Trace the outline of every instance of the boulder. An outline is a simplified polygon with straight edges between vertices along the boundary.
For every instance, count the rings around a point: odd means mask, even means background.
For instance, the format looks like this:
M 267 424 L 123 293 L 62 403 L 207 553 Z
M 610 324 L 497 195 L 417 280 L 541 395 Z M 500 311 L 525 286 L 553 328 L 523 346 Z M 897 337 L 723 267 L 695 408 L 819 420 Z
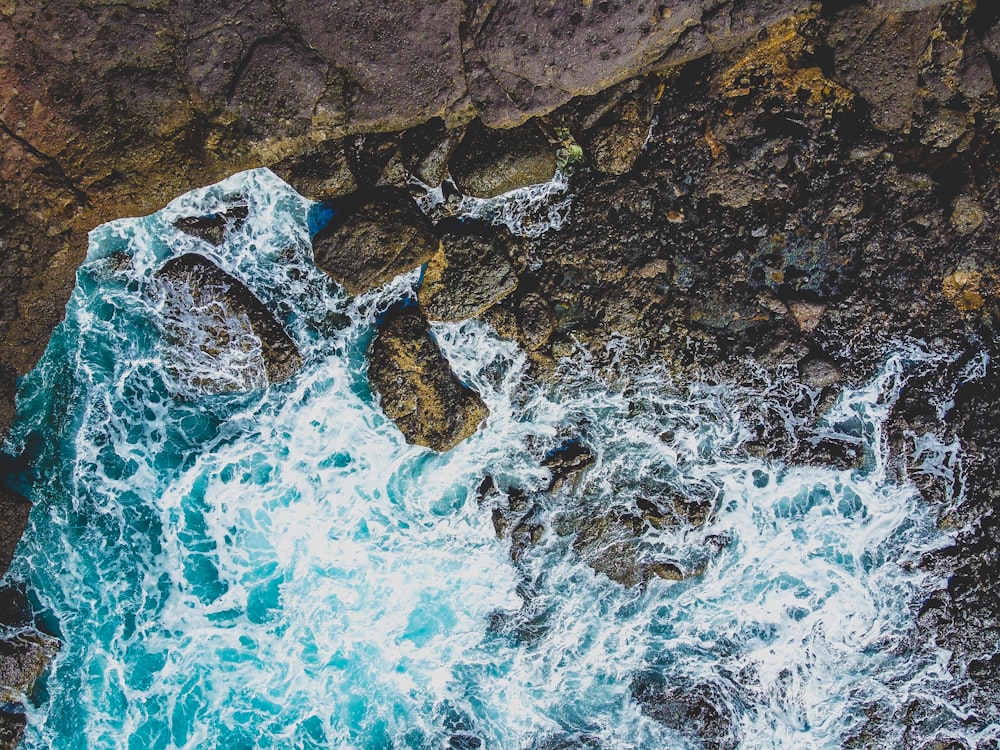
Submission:
M 555 174 L 556 164 L 555 150 L 534 121 L 510 130 L 492 130 L 475 120 L 469 126 L 450 163 L 450 172 L 461 193 L 480 198 L 491 198 L 518 188 L 551 180 Z
M 476 317 L 511 294 L 518 286 L 517 271 L 511 259 L 514 239 L 506 229 L 498 230 L 477 222 L 457 222 L 444 233 L 439 251 L 427 264 L 418 296 L 421 306 L 430 320 L 453 321 Z
M 15 704 L 20 703 L 23 697 L 30 694 L 37 680 L 42 676 L 50 661 L 59 650 L 60 645 L 58 640 L 32 629 L 22 631 L 10 637 L 0 640 L 0 703 Z
M 577 131 L 577 139 L 583 146 L 585 152 L 596 169 L 607 174 L 623 174 L 633 167 L 648 137 L 652 121 L 655 98 L 655 87 L 651 80 L 633 79 L 592 98 L 586 104 L 589 111 L 582 115 Z
M 302 195 L 315 200 L 328 200 L 344 196 L 357 189 L 357 183 L 353 174 L 349 167 L 343 140 L 339 139 L 331 139 L 314 146 L 294 156 L 286 158 L 271 167 L 272 171 Z
M 244 204 L 236 204 L 221 212 L 198 216 L 181 217 L 173 222 L 174 227 L 188 234 L 195 236 L 216 247 L 221 246 L 225 241 L 225 232 L 230 229 L 237 229 L 243 224 L 249 213 L 248 207 Z
M 649 670 L 636 676 L 632 684 L 632 692 L 644 713 L 665 726 L 693 739 L 707 750 L 734 750 L 740 743 L 738 724 L 726 701 L 727 690 L 706 682 L 691 683 L 686 680 L 669 682 L 661 672 Z
M 489 413 L 488 408 L 476 392 L 461 382 L 455 375 L 431 334 L 427 320 L 417 306 L 412 304 L 408 306 L 398 305 L 390 310 L 382 321 L 369 353 L 369 381 L 372 389 L 379 397 L 383 411 L 398 427 L 410 443 L 427 447 L 439 452 L 447 451 L 475 432 Z
M 439 117 L 405 132 L 402 141 L 402 161 L 409 172 L 426 184 L 432 187 L 438 186 L 448 174 L 449 161 L 465 132 L 465 128 L 449 129 Z
M 858 94 L 869 104 L 871 121 L 876 128 L 886 131 L 908 130 L 911 124 L 916 100 L 920 60 L 930 41 L 930 31 L 942 13 L 938 6 L 903 13 L 855 7 L 849 7 L 839 12 L 832 20 L 826 43 L 833 51 L 833 78 Z
M 327 273 L 353 295 L 361 294 L 386 283 L 398 275 L 426 263 L 440 247 L 429 222 L 406 192 L 396 188 L 380 188 L 357 200 L 339 205 L 336 218 L 315 236 L 313 243 L 315 264 Z
M 295 375 L 303 362 L 295 344 L 274 316 L 244 284 L 201 255 L 189 253 L 168 260 L 156 273 L 163 297 L 162 322 L 170 346 L 165 354 L 168 367 L 181 383 L 197 392 L 212 394 L 238 392 L 284 381 Z
M 27 525 L 31 507 L 31 503 L 19 494 L 11 490 L 0 487 L 0 576 L 4 575 L 9 567 L 14 555 L 16 547 Z

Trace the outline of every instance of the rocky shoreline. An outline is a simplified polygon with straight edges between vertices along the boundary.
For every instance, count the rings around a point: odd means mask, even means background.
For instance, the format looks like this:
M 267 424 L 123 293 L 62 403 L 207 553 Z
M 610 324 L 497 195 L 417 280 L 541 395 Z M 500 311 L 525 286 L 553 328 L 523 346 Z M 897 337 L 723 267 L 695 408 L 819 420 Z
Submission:
M 962 464 L 951 487 L 901 462 L 956 543 L 923 563 L 948 581 L 917 613 L 922 630 L 952 652 L 959 692 L 979 713 L 970 722 L 991 721 L 1000 681 L 1000 606 L 991 591 L 999 562 L 996 357 L 1000 356 L 1000 12 L 965 2 L 763 3 L 752 12 L 734 3 L 615 4 L 417 3 L 405 18 L 349 2 L 307 21 L 302 7 L 250 2 L 235 7 L 115 6 L 33 9 L 17 1 L 0 10 L 0 72 L 7 77 L 0 117 L 5 146 L 0 224 L 0 295 L 15 302 L 0 311 L 0 434 L 11 423 L 14 377 L 31 369 L 62 313 L 89 228 L 118 215 L 148 211 L 190 187 L 247 166 L 268 166 L 306 196 L 327 202 L 335 217 L 313 242 L 316 261 L 354 295 L 425 265 L 417 303 L 387 315 L 373 349 L 370 376 L 386 410 L 411 441 L 443 451 L 474 430 L 486 407 L 446 369 L 426 322 L 479 316 L 528 350 L 538 378 L 557 377 L 559 359 L 582 351 L 609 379 L 627 381 L 630 369 L 662 362 L 679 381 L 748 382 L 768 371 L 797 379 L 813 397 L 782 405 L 799 415 L 800 434 L 767 412 L 750 450 L 792 462 L 855 461 L 848 446 L 809 442 L 808 430 L 842 386 L 867 381 L 897 342 L 918 340 L 952 356 L 948 367 L 910 382 L 891 413 L 888 436 L 898 456 L 916 456 L 915 438 L 928 433 L 963 445 Z M 481 222 L 428 221 L 411 199 L 440 186 L 443 214 L 465 195 L 481 198 L 551 178 L 558 168 L 571 176 L 572 218 L 560 231 L 522 238 Z M 651 576 L 684 577 L 693 571 L 629 567 L 628 548 L 646 525 L 704 522 L 704 505 L 681 497 L 672 507 L 638 507 L 632 516 L 569 520 L 581 559 L 626 586 Z M 257 299 L 196 260 L 167 274 L 230 287 L 232 309 L 248 314 L 250 334 L 279 344 L 277 359 L 264 354 L 262 378 L 280 381 L 298 361 Z M 516 557 L 535 537 L 529 498 L 485 480 L 480 495 Z M 13 486 L 2 490 L 4 550 L 12 549 L 26 522 L 26 505 Z M 569 443 L 545 460 L 557 483 L 587 469 L 587 447 Z M 874 717 L 852 746 L 871 747 L 881 721 L 929 721 L 916 704 L 907 717 Z M 234 216 L 193 220 L 187 231 L 218 235 Z M 686 711 L 722 727 L 694 697 L 663 720 L 669 725 Z M 94 71 L 96 91 L 82 89 L 80 65 Z M 963 368 L 980 367 L 982 376 L 962 381 Z M 935 404 L 954 387 L 950 409 Z M 434 404 L 464 405 L 444 414 Z

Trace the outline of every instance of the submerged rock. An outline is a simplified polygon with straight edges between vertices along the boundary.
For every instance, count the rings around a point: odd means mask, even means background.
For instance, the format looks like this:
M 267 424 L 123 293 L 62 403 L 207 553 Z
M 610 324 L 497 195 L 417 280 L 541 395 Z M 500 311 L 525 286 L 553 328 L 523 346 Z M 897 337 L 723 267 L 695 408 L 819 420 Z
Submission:
M 168 260 L 156 273 L 163 295 L 162 324 L 171 347 L 164 353 L 168 366 L 181 383 L 197 392 L 212 394 L 239 392 L 287 380 L 301 368 L 302 360 L 295 344 L 274 316 L 244 284 L 202 256 L 191 253 Z
M 21 495 L 9 489 L 0 488 L 0 576 L 5 574 L 10 565 L 17 545 L 27 525 L 31 507 L 31 503 Z
M 238 228 L 247 217 L 249 212 L 247 206 L 242 204 L 236 204 L 221 212 L 202 216 L 182 217 L 172 223 L 175 228 L 204 240 L 214 246 L 221 246 L 225 240 L 225 233 L 230 226 Z
M 450 163 L 451 175 L 461 192 L 474 197 L 489 198 L 529 185 L 547 182 L 554 177 L 556 166 L 555 150 L 534 121 L 510 130 L 491 130 L 477 120 L 470 124 Z
M 341 213 L 313 239 L 313 252 L 316 265 L 344 286 L 351 295 L 358 295 L 384 284 L 398 275 L 426 263 L 439 248 L 440 244 L 433 234 L 430 223 L 405 191 L 394 188 L 383 188 L 374 191 L 355 205 L 345 204 Z
M 489 414 L 488 408 L 476 392 L 464 384 L 456 377 L 431 334 L 427 320 L 415 305 L 395 307 L 388 312 L 370 349 L 368 376 L 372 389 L 380 398 L 382 409 L 396 424 L 409 442 L 441 452 L 447 451 L 474 433 Z
M 452 228 L 444 233 L 440 250 L 428 263 L 418 295 L 422 307 L 430 320 L 455 321 L 475 317 L 512 293 L 518 286 L 517 271 L 512 261 L 513 238 L 506 229 L 499 230 L 477 222 L 456 222 Z
M 734 750 L 739 744 L 738 726 L 725 700 L 723 690 L 709 683 L 683 684 L 669 684 L 661 673 L 651 671 L 640 674 L 633 680 L 632 692 L 644 713 L 664 725 L 698 741 L 708 750 Z

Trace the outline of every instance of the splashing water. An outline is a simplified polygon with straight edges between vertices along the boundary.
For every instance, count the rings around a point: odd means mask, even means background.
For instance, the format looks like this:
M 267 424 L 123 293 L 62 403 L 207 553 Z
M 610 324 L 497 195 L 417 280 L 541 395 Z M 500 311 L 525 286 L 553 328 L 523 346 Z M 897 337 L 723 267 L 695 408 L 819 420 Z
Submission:
M 445 455 L 410 446 L 380 411 L 366 385 L 364 355 L 377 314 L 417 282 L 415 273 L 351 301 L 311 264 L 309 203 L 264 169 L 188 194 L 153 216 L 113 222 L 96 229 L 65 318 L 38 367 L 22 384 L 13 448 L 32 431 L 44 432 L 49 450 L 32 495 L 36 506 L 12 574 L 27 581 L 65 642 L 46 685 L 47 700 L 29 711 L 26 748 L 681 748 L 685 747 L 836 748 L 862 727 L 873 706 L 886 715 L 949 684 L 943 654 L 914 639 L 914 611 L 931 582 L 912 565 L 921 552 L 943 542 L 915 490 L 888 475 L 881 425 L 904 378 L 932 356 L 915 347 L 889 360 L 882 375 L 864 389 L 846 393 L 828 418 L 831 432 L 853 431 L 866 456 L 858 470 L 793 466 L 746 457 L 739 448 L 751 435 L 739 406 L 758 396 L 716 386 L 679 393 L 656 371 L 638 376 L 627 391 L 612 391 L 581 364 L 556 389 L 531 382 L 522 353 L 478 322 L 434 326 L 435 334 L 459 375 L 480 391 L 492 413 L 484 429 Z M 283 321 L 307 364 L 286 384 L 233 395 L 200 396 L 170 374 L 154 271 L 170 256 L 199 251 L 248 285 Z M 561 520 L 632 507 L 637 493 L 672 493 L 709 499 L 714 510 L 704 528 L 646 529 L 636 553 L 641 560 L 672 562 L 695 576 L 626 588 L 581 562 Z M 485 474 L 531 495 L 543 533 L 515 565 L 475 493 Z M 569 433 L 591 446 L 597 460 L 577 485 L 550 492 L 539 459 Z M 243 199 L 250 213 L 218 249 L 172 227 L 177 217 L 208 214 Z M 670 719 L 671 685 L 709 698 L 725 732 Z M 903 746 L 903 728 L 882 746 Z M 920 452 L 929 471 L 937 453 Z M 942 705 L 941 728 L 955 712 Z

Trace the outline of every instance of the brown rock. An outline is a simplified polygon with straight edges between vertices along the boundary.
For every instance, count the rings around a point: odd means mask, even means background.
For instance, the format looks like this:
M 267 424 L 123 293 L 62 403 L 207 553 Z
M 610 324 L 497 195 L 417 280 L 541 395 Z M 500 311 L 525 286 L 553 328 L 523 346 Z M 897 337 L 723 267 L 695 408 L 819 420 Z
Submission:
M 443 235 L 440 250 L 428 263 L 418 295 L 421 306 L 430 320 L 455 321 L 479 316 L 483 312 L 512 293 L 518 286 L 517 272 L 512 262 L 513 237 L 504 229 L 498 230 L 476 222 L 462 222 L 456 224 Z
M 182 384 L 197 391 L 210 394 L 237 392 L 287 380 L 297 372 L 303 361 L 294 343 L 273 315 L 246 286 L 205 258 L 191 252 L 167 261 L 156 273 L 163 293 L 164 303 L 161 320 L 171 346 L 165 353 L 168 366 Z
M 535 123 L 530 123 L 511 130 L 490 130 L 477 121 L 469 126 L 450 163 L 450 170 L 455 183 L 464 194 L 482 198 L 490 198 L 520 187 L 550 181 L 554 175 L 556 167 L 555 150 Z
M 270 167 L 281 179 L 288 183 L 303 196 L 316 200 L 328 200 L 344 196 L 356 190 L 357 183 L 349 167 L 342 139 L 330 139 Z
M 426 320 L 415 304 L 408 307 L 398 306 L 387 314 L 370 349 L 368 377 L 373 391 L 379 396 L 383 412 L 393 420 L 410 443 L 425 446 L 440 452 L 447 451 L 474 433 L 489 413 L 485 404 L 476 392 L 462 383 L 453 373 L 431 334 Z
M 945 277 L 942 282 L 942 292 L 945 298 L 961 312 L 973 312 L 983 307 L 985 300 L 980 289 L 983 279 L 982 273 L 976 271 L 957 270 L 951 274 Z
M 49 662 L 60 649 L 59 641 L 36 631 L 28 631 L 0 641 L 0 701 L 10 704 L 19 703 L 24 696 L 30 694 L 34 685 L 44 672 Z
M 10 566 L 18 543 L 27 525 L 31 508 L 31 504 L 28 500 L 12 490 L 0 488 L 0 576 L 4 575 Z
M 439 248 L 440 244 L 433 234 L 430 223 L 405 191 L 394 188 L 381 188 L 360 199 L 356 204 L 345 203 L 340 206 L 344 219 L 338 216 L 313 239 L 313 251 L 316 265 L 340 283 L 353 295 L 361 294 L 386 283 L 398 275 L 426 263 Z
M 852 6 L 837 14 L 833 20 L 826 42 L 834 51 L 834 75 L 837 80 L 860 95 L 871 107 L 870 117 L 875 127 L 885 131 L 908 130 L 911 123 L 916 97 L 920 58 L 930 41 L 930 34 L 941 13 L 938 7 L 903 13 L 884 11 Z
M 444 180 L 448 173 L 449 161 L 465 132 L 464 127 L 453 129 L 447 128 L 441 119 L 437 118 L 425 124 L 409 130 L 403 135 L 402 148 L 402 160 L 407 169 L 416 177 L 429 186 L 436 187 Z

